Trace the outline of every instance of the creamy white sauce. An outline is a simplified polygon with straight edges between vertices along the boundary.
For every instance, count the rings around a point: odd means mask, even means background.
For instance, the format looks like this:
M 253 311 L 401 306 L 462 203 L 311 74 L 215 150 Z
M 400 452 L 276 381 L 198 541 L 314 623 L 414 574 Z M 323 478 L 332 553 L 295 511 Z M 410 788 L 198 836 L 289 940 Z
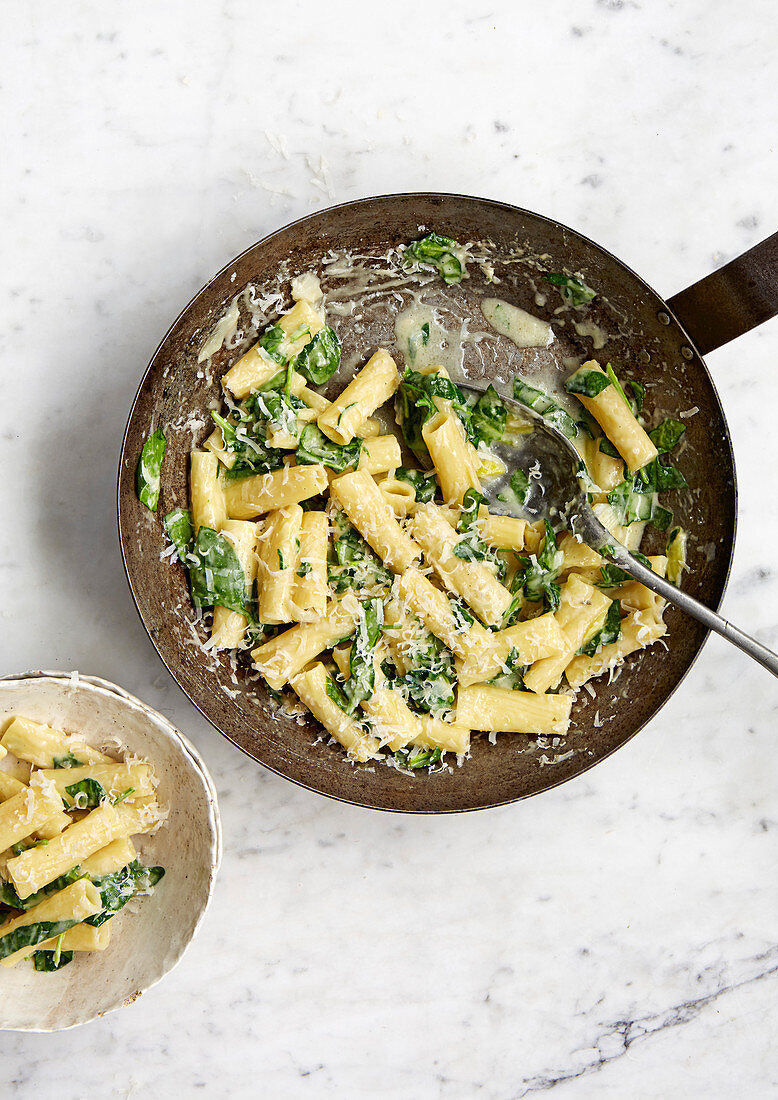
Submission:
M 548 347 L 553 339 L 553 331 L 548 323 L 530 314 L 519 307 L 495 298 L 486 298 L 481 303 L 481 311 L 488 322 L 497 332 L 509 339 L 520 348 Z
M 608 333 L 595 323 L 590 321 L 584 322 L 575 322 L 574 320 L 573 325 L 579 336 L 591 338 L 593 350 L 599 350 L 603 348 L 609 339 Z
M 238 297 L 232 300 L 227 311 L 213 328 L 207 340 L 202 347 L 198 356 L 198 363 L 209 359 L 230 339 L 235 335 L 239 320 L 239 306 Z
M 398 348 L 402 353 L 408 366 L 416 370 L 432 366 L 443 366 L 450 374 L 459 375 L 462 369 L 462 329 L 443 327 L 443 319 L 434 307 L 414 297 L 410 305 L 398 314 L 395 321 L 395 335 Z M 425 345 L 423 328 L 428 325 L 428 337 Z
M 318 306 L 323 298 L 323 293 L 318 276 L 312 272 L 307 272 L 293 277 L 291 284 L 291 296 L 296 301 L 306 301 L 314 307 Z

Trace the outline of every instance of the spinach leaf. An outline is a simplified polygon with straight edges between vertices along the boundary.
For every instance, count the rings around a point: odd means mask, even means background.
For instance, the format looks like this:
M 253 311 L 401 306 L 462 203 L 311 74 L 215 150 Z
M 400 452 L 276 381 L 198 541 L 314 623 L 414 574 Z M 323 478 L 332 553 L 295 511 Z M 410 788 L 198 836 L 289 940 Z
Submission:
M 657 458 L 636 472 L 635 477 L 636 490 L 640 485 L 645 492 L 659 492 L 671 490 L 689 488 L 684 476 L 678 469 L 669 464 L 665 465 Z
M 582 646 L 578 653 L 583 655 L 594 656 L 599 649 L 606 645 L 616 642 L 621 637 L 621 624 L 620 601 L 614 600 L 609 606 L 603 626 L 591 639 Z
M 350 588 L 360 591 L 370 587 L 392 585 L 392 575 L 367 543 L 351 525 L 340 510 L 335 510 L 332 514 L 333 538 L 332 546 L 335 559 L 328 570 L 328 581 L 338 595 Z
M 474 616 L 462 601 L 449 597 L 449 603 L 455 624 L 455 630 L 458 632 L 466 632 L 475 622 Z
M 413 664 L 402 676 L 390 657 L 382 662 L 381 668 L 389 684 L 404 695 L 419 711 L 441 715 L 450 710 L 454 704 L 453 684 L 455 677 L 454 655 L 433 635 L 424 629 L 422 639 L 408 655 Z M 462 621 L 472 623 L 473 618 L 467 610 L 452 601 L 452 610 L 455 614 L 462 613 Z
M 478 524 L 480 507 L 486 498 L 471 487 L 464 495 L 461 514 L 458 523 L 457 530 L 462 536 L 453 547 L 454 555 L 464 561 L 476 561 L 489 563 L 495 567 L 498 578 L 503 581 L 507 569 L 506 564 L 498 555 L 495 550 L 483 540 Z
M 426 474 L 418 470 L 402 467 L 398 467 L 395 472 L 395 477 L 399 480 L 404 481 L 411 485 L 414 490 L 416 502 L 421 503 L 433 501 L 437 488 L 436 477 L 434 473 Z
M 454 705 L 454 696 L 453 687 L 455 676 L 453 656 L 434 635 L 429 634 L 425 645 L 419 647 L 413 654 L 413 666 L 398 681 L 398 685 L 404 690 L 417 709 L 429 713 L 438 714 L 452 709 Z
M 432 464 L 422 433 L 423 425 L 439 410 L 434 398 L 438 397 L 450 401 L 454 410 L 462 422 L 469 437 L 471 433 L 470 422 L 471 412 L 460 389 L 442 374 L 422 374 L 406 367 L 398 393 L 398 412 L 405 442 L 422 464 L 428 466 Z
M 71 752 L 60 756 L 54 755 L 52 758 L 52 765 L 54 769 L 65 768 L 70 768 L 84 766 L 85 762 L 80 760 Z
M 600 568 L 601 580 L 597 583 L 597 587 L 610 588 L 631 580 L 630 575 L 612 563 L 607 562 Z M 648 569 L 653 571 L 653 566 L 648 557 L 638 551 L 632 551 L 632 556 Z M 614 552 L 614 546 L 604 546 L 601 554 L 606 555 Z
M 297 411 L 303 404 L 296 396 L 278 392 L 258 392 L 253 395 L 253 408 L 257 416 L 264 420 L 264 430 L 266 434 L 268 428 L 282 432 L 287 432 L 293 435 L 297 435 Z
M 427 345 L 429 341 L 430 329 L 429 322 L 422 324 L 418 333 L 415 333 L 409 337 L 409 357 L 410 363 L 414 363 L 420 347 Z
M 579 278 L 561 273 L 550 273 L 542 276 L 545 280 L 558 288 L 563 299 L 571 305 L 576 306 L 589 303 L 597 294 Z
M 511 475 L 509 482 L 509 488 L 497 496 L 500 501 L 509 505 L 514 509 L 520 511 L 526 507 L 529 499 L 530 489 L 530 480 L 528 475 L 522 468 L 517 468 Z
M 513 592 L 523 592 L 526 599 L 533 602 L 545 599 L 552 610 L 558 609 L 560 598 L 560 588 L 555 582 L 563 567 L 564 555 L 557 547 L 554 531 L 548 521 L 544 521 L 544 534 L 542 543 L 537 555 L 518 557 L 519 567 L 513 582 Z
M 615 447 L 605 435 L 600 439 L 599 446 L 599 450 L 603 453 L 613 458 L 620 459 L 621 456 Z
M 248 596 L 246 577 L 233 546 L 225 537 L 202 525 L 197 535 L 190 560 L 190 579 L 193 602 L 199 608 L 217 605 L 246 615 Z
M 631 580 L 630 576 L 623 570 L 611 563 L 606 563 L 600 567 L 600 573 L 601 579 L 597 583 L 597 587 L 604 588 L 610 588 L 615 587 L 627 581 Z
M 221 470 L 220 475 L 229 481 L 268 472 L 281 467 L 286 453 L 283 449 L 272 448 L 267 445 L 267 436 L 270 429 L 285 430 L 297 435 L 296 411 L 305 404 L 297 397 L 281 392 L 289 372 L 281 371 L 239 405 L 232 406 L 229 421 L 214 412 L 211 417 L 221 429 L 225 450 L 236 457 L 231 468 Z
M 361 609 L 357 623 L 357 627 L 350 655 L 350 677 L 345 682 L 342 689 L 349 703 L 349 713 L 354 714 L 360 702 L 371 697 L 375 687 L 374 650 L 380 636 L 383 623 L 383 603 L 379 598 L 364 601 L 360 601 Z
M 632 393 L 632 399 L 629 401 L 633 412 L 636 416 L 642 411 L 646 390 L 645 386 L 634 380 L 628 379 L 626 384 L 630 389 Z
M 330 676 L 326 676 L 325 691 L 328 698 L 338 706 L 341 710 L 350 715 L 351 713 L 349 700 L 340 687 Z
M 489 682 L 509 690 L 525 690 L 524 675 L 529 666 L 521 666 L 517 649 L 512 646 L 504 663 L 508 671 L 502 671 Z
M 307 424 L 301 434 L 295 457 L 298 464 L 323 464 L 339 473 L 349 467 L 357 468 L 364 440 L 358 437 L 346 445 L 338 445 L 327 438 L 315 424 Z
M 5 958 L 21 949 L 34 946 L 44 941 L 58 936 L 79 922 L 76 919 L 57 921 L 43 921 L 18 927 L 0 938 L 0 959 Z
M 74 955 L 73 951 L 60 951 L 57 959 L 57 951 L 36 951 L 33 956 L 34 970 L 41 972 L 51 972 L 59 970 L 71 963 Z
M 281 364 L 285 363 L 287 359 L 280 349 L 280 345 L 284 342 L 286 335 L 284 331 L 279 325 L 275 325 L 269 326 L 259 338 L 258 343 L 266 353 L 268 357 Z
M 85 778 L 65 788 L 67 793 L 70 797 L 75 808 L 79 810 L 99 806 L 102 801 L 110 801 L 108 793 L 99 781 L 92 778 Z
M 160 495 L 161 481 L 161 468 L 167 444 L 163 431 L 159 429 L 150 435 L 143 446 L 136 470 L 136 490 L 140 501 L 152 511 L 156 511 Z
M 565 390 L 569 393 L 581 395 L 590 398 L 594 398 L 611 385 L 611 379 L 599 371 L 591 370 L 578 370 L 566 380 L 564 384 Z
M 454 555 L 464 561 L 481 561 L 494 560 L 494 555 L 490 547 L 484 542 L 476 525 L 478 521 L 480 507 L 485 498 L 482 494 L 471 488 L 467 490 L 464 496 L 461 513 L 458 521 L 457 530 L 464 536 L 456 544 L 453 549 Z
M 463 274 L 462 264 L 455 252 L 460 246 L 452 239 L 433 232 L 410 244 L 406 253 L 422 267 L 436 269 L 446 284 L 455 284 L 461 281 Z
M 489 443 L 503 438 L 505 433 L 508 409 L 491 383 L 487 389 L 479 398 L 471 410 L 470 433 L 471 440 L 476 447 L 481 442 Z
M 58 892 L 83 876 L 79 866 L 71 870 L 24 899 L 20 899 L 14 887 L 10 882 L 0 881 L 0 903 L 14 909 L 23 910 L 31 909 L 50 895 Z
M 85 922 L 97 928 L 117 912 L 136 894 L 144 894 L 151 893 L 158 882 L 164 877 L 165 869 L 159 866 L 149 867 L 143 866 L 138 860 L 134 860 L 119 871 L 91 879 L 100 893 L 103 910 L 91 917 L 86 918 Z
M 314 385 L 322 385 L 333 375 L 340 365 L 341 351 L 339 338 L 333 329 L 329 326 L 324 326 L 300 352 L 295 362 L 295 369 Z
M 434 749 L 413 749 L 406 747 L 393 752 L 394 759 L 403 767 L 415 770 L 424 767 L 428 767 L 432 766 L 440 761 L 443 752 L 439 746 Z
M 672 467 L 664 467 L 657 459 L 636 473 L 633 478 L 627 478 L 607 494 L 607 499 L 613 510 L 619 523 L 625 526 L 637 521 L 649 522 L 659 530 L 666 530 L 672 520 L 672 512 L 658 503 L 656 492 L 666 489 L 686 487 L 686 482 L 682 475 Z
M 660 455 L 667 453 L 675 447 L 685 432 L 685 425 L 679 421 L 668 418 L 648 433 L 658 450 Z
M 605 369 L 606 375 L 614 386 L 624 402 L 631 411 L 631 405 L 610 363 L 607 363 Z
M 542 391 L 526 383 L 517 376 L 514 380 L 513 393 L 514 399 L 530 407 L 543 416 L 568 438 L 573 439 L 578 435 L 578 425 L 573 418 L 546 394 Z
M 194 535 L 190 511 L 178 508 L 168 513 L 163 520 L 163 525 L 170 540 L 175 547 L 178 560 L 185 564 L 190 551 Z

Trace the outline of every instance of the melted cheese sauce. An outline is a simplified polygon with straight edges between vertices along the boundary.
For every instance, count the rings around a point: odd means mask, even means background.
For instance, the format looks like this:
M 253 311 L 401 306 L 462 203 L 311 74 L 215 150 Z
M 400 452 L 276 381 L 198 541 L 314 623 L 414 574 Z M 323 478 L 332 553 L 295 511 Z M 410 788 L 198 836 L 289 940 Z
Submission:
M 517 306 L 496 298 L 486 298 L 481 303 L 481 311 L 488 322 L 497 332 L 511 340 L 519 348 L 548 347 L 555 338 L 550 324 L 534 316 Z

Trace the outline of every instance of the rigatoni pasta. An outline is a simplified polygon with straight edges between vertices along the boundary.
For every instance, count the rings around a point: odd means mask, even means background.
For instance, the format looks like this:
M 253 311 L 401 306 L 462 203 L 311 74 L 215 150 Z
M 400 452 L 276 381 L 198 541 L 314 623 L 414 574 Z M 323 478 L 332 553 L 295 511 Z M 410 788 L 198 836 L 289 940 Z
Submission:
M 86 744 L 81 738 L 16 715 L 4 730 L 4 768 L 17 752 L 36 763 L 26 783 L 16 779 L 1 788 L 10 794 L 0 804 L 0 963 L 7 968 L 31 957 L 37 970 L 52 972 L 71 962 L 74 952 L 104 951 L 110 943 L 110 928 L 106 923 L 136 893 L 150 893 L 165 873 L 161 867 L 145 867 L 138 861 L 131 837 L 156 830 L 166 816 L 156 800 L 156 779 L 151 764 L 138 760 L 121 761 Z
M 521 508 L 537 469 L 515 471 L 504 515 L 487 507 L 482 488 L 506 466 L 490 445 L 497 440 L 517 442 L 527 429 L 490 386 L 479 398 L 466 397 L 444 368 L 428 358 L 414 370 L 416 355 L 429 342 L 430 320 L 398 348 L 408 364 L 402 372 L 387 348 L 349 349 L 370 354 L 351 378 L 340 378 L 340 340 L 326 318 L 327 295 L 318 292 L 278 316 L 222 377 L 225 404 L 203 446 L 192 453 L 191 516 L 179 509 L 164 519 L 179 560 L 189 568 L 193 599 L 200 615 L 214 607 L 211 646 L 250 666 L 293 715 L 308 710 L 355 764 L 381 760 L 411 770 L 445 763 L 445 754 L 467 755 L 473 730 L 561 739 L 568 735 L 573 698 L 579 687 L 662 634 L 662 603 L 560 527 Z M 637 550 L 647 524 L 664 530 L 671 517 L 658 495 L 684 479 L 661 459 L 684 430 L 673 420 L 649 431 L 640 412 L 645 391 L 634 382 L 629 396 L 611 368 L 589 360 L 568 376 L 564 391 L 551 397 L 517 376 L 513 396 L 551 418 L 573 441 L 587 468 L 594 510 L 614 537 Z M 432 268 L 463 274 L 457 252 L 432 251 Z M 55 844 L 66 851 L 70 827 Z M 30 856 L 27 863 L 56 866 Z M 650 562 L 660 572 L 664 558 Z

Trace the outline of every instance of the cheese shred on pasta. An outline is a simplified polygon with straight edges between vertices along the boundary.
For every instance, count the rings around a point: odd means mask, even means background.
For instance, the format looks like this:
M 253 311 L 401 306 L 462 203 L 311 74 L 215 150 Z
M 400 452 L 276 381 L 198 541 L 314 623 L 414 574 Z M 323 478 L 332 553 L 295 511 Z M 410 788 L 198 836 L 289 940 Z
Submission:
M 246 654 L 273 693 L 292 692 L 356 764 L 378 759 L 413 770 L 435 766 L 449 753 L 461 760 L 468 754 L 472 730 L 563 739 L 569 731 L 574 694 L 665 634 L 662 601 L 571 536 L 530 518 L 489 514 L 480 485 L 506 468 L 488 449 L 491 441 L 527 431 L 491 388 L 477 401 L 466 399 L 441 365 L 412 369 L 415 351 L 428 341 L 429 323 L 409 338 L 408 366 L 402 373 L 387 348 L 368 349 L 363 365 L 334 398 L 318 390 L 340 366 L 340 343 L 325 314 L 326 299 L 314 275 L 294 280 L 295 294 L 307 294 L 261 333 L 255 343 L 223 377 L 225 403 L 203 448 L 192 454 L 191 513 L 172 513 L 164 519 L 180 561 L 190 569 L 191 592 L 199 610 L 213 608 L 211 648 Z M 685 429 L 675 420 L 647 432 L 637 402 L 611 369 L 591 360 L 569 376 L 561 402 L 517 378 L 515 396 L 550 416 L 572 437 L 587 466 L 595 509 L 614 536 L 636 550 L 647 523 L 665 530 L 671 514 L 659 501 L 659 492 L 682 485 L 683 477 L 661 460 Z M 429 260 L 449 282 L 463 276 L 456 245 L 432 234 L 413 254 L 422 266 Z M 537 466 L 512 483 L 519 499 L 542 476 Z M 385 432 L 381 414 L 394 403 L 400 432 Z M 651 567 L 664 574 L 668 559 L 656 556 Z

